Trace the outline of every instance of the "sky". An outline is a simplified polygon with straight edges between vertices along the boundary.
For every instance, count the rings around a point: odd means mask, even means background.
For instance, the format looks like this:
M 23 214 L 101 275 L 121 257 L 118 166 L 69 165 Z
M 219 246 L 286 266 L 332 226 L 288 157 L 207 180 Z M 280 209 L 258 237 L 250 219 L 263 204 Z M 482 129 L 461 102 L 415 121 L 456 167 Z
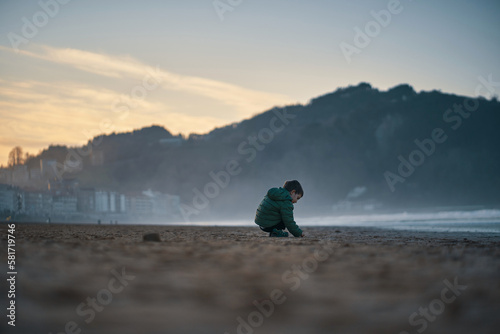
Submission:
M 215 128 L 243 120 L 276 106 L 308 102 L 311 98 L 351 85 L 367 82 L 377 89 L 386 90 L 402 83 L 408 83 L 418 91 L 436 90 L 467 96 L 475 96 L 479 76 L 500 82 L 500 0 L 359 0 L 166 0 L 162 1 L 96 0 L 0 0 L 0 164 L 6 165 L 9 151 L 15 146 L 21 146 L 25 152 L 35 154 L 52 144 L 73 146 L 83 144 L 96 135 L 129 131 L 152 125 L 161 125 L 174 134 L 206 133 Z M 486 90 L 478 94 L 491 98 Z

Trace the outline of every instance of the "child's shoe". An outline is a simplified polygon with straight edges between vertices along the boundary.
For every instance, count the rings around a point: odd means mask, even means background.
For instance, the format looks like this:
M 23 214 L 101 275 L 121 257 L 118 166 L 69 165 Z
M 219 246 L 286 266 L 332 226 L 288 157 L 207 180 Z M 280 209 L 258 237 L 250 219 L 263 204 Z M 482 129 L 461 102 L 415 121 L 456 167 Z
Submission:
M 288 232 L 283 231 L 281 230 L 273 229 L 271 233 L 270 231 L 269 237 L 288 237 Z

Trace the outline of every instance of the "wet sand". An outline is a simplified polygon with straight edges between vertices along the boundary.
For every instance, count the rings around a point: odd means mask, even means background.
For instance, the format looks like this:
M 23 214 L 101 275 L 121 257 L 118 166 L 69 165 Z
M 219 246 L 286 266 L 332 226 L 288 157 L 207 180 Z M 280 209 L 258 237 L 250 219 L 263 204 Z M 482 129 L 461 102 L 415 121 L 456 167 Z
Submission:
M 500 237 L 483 234 L 413 232 L 351 227 L 305 228 L 307 238 L 270 238 L 256 227 L 107 226 L 79 225 L 17 224 L 15 233 L 17 270 L 16 293 L 16 328 L 8 326 L 5 318 L 7 286 L 2 285 L 2 333 L 270 333 L 436 333 L 497 333 L 500 323 Z M 1 239 L 1 271 L 6 274 L 7 226 L 3 223 L 0 227 Z M 158 233 L 162 242 L 144 242 L 142 236 L 147 233 Z

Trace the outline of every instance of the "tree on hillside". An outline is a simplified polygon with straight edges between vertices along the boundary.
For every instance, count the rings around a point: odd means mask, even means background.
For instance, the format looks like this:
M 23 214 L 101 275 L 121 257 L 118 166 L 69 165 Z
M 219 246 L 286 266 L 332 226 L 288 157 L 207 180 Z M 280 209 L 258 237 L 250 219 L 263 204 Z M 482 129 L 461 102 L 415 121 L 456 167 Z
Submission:
M 9 153 L 8 162 L 8 166 L 11 167 L 17 165 L 23 164 L 24 160 L 23 153 L 23 149 L 19 146 L 15 146 Z

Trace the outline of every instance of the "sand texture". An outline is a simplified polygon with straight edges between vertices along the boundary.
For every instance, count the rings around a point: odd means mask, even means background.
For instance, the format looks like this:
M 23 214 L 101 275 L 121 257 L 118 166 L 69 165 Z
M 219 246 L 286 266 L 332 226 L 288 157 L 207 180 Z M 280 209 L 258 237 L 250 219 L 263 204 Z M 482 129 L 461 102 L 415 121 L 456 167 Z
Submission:
M 16 293 L 17 316 L 15 328 L 7 325 L 5 306 L 7 287 L 2 284 L 2 321 L 0 328 L 1 333 L 121 333 L 273 333 L 348 333 L 411 333 L 497 333 L 500 326 L 500 237 L 482 234 L 413 232 L 351 227 L 305 228 L 306 238 L 270 238 L 256 227 L 111 226 L 82 225 L 17 224 L 15 233 L 17 270 Z M 7 271 L 7 226 L 0 225 L 2 269 L 3 276 Z M 143 241 L 143 235 L 153 233 L 152 241 Z M 158 233 L 161 241 L 154 241 Z

